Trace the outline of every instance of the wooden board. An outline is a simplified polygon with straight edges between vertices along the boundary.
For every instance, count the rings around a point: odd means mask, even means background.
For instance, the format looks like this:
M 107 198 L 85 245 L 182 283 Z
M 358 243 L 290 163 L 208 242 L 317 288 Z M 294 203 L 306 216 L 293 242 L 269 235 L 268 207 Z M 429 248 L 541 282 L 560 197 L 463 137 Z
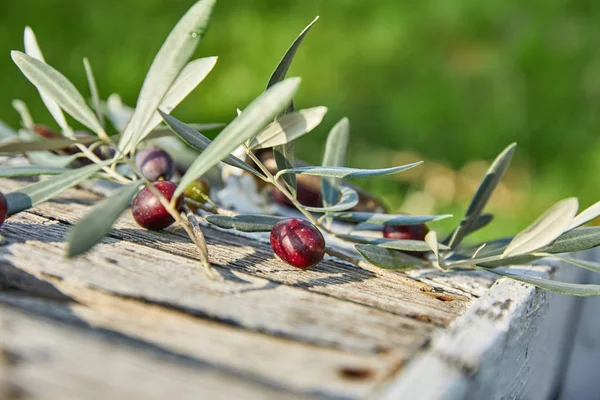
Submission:
M 1 230 L 7 241 L 0 249 L 0 394 L 13 397 L 71 399 L 108 398 L 180 398 L 368 398 L 396 393 L 401 382 L 437 345 L 444 335 L 457 335 L 467 343 L 477 326 L 477 313 L 498 294 L 494 277 L 478 272 L 441 275 L 429 269 L 404 274 L 371 268 L 361 268 L 330 258 L 308 272 L 294 269 L 275 259 L 267 244 L 207 227 L 205 233 L 218 279 L 210 280 L 201 269 L 194 246 L 183 232 L 150 232 L 138 228 L 127 211 L 107 238 L 91 252 L 70 262 L 64 258 L 64 238 L 71 225 L 87 213 L 98 197 L 84 190 L 72 190 L 54 200 L 10 218 Z M 512 283 L 516 298 L 502 318 L 512 319 L 515 312 L 541 295 L 529 286 Z M 0 179 L 0 191 L 8 192 L 22 186 L 24 182 Z M 467 376 L 472 377 L 475 371 L 467 369 Z

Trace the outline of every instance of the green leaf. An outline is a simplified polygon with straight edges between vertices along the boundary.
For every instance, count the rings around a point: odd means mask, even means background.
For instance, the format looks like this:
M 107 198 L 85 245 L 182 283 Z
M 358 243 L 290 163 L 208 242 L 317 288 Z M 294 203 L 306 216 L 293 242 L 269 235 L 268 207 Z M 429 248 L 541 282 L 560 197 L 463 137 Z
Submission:
M 249 148 L 253 150 L 280 146 L 293 141 L 298 138 L 311 131 L 320 124 L 327 111 L 327 107 L 316 107 L 308 109 L 302 110 L 284 115 L 270 124 L 249 142 Z
M 362 223 L 391 226 L 419 225 L 430 222 L 437 221 L 452 217 L 452 215 L 443 215 L 421 216 L 402 214 L 387 214 L 379 213 L 357 212 L 346 212 L 342 213 L 336 213 L 330 214 L 334 219 L 344 221 Z
M 535 253 L 536 256 L 553 258 L 570 264 L 593 272 L 600 273 L 600 263 L 575 258 L 566 256 L 561 256 L 556 254 L 546 253 Z
M 551 208 L 532 224 L 516 236 L 509 244 L 503 253 L 503 257 L 513 256 L 526 253 L 543 248 L 559 237 L 571 224 L 577 212 L 578 206 L 578 202 L 576 198 L 569 198 L 559 202 Z
M 119 147 L 126 155 L 143 139 L 144 129 L 157 110 L 163 99 L 182 70 L 195 51 L 207 27 L 215 0 L 200 0 L 191 7 L 188 11 L 179 21 L 170 33 L 156 56 L 146 76 L 140 92 L 134 113 L 127 126 L 119 143 Z
M 168 91 L 160 104 L 159 109 L 168 114 L 182 101 L 203 81 L 213 68 L 217 61 L 217 57 L 208 57 L 191 61 L 184 68 Z M 152 116 L 144 128 L 142 138 L 145 138 L 162 120 L 162 116 L 158 110 Z
M 103 125 L 103 118 L 101 110 L 101 104 L 98 90 L 96 82 L 91 65 L 88 59 L 84 57 L 83 62 L 86 75 L 94 109 L 96 113 L 97 120 L 99 121 L 100 125 Z
M 28 152 L 63 149 L 76 144 L 90 144 L 98 141 L 98 137 L 91 136 L 75 140 L 67 139 L 51 139 L 27 141 L 19 141 L 7 142 L 3 144 L 0 144 L 0 154 L 18 154 Z
M 182 178 L 174 197 L 176 197 L 183 192 L 187 186 L 225 158 L 240 145 L 253 136 L 278 114 L 291 100 L 298 89 L 300 82 L 300 78 L 290 78 L 273 86 L 258 97 L 231 123 L 230 123 L 200 155 Z
M 352 242 L 363 244 L 370 244 L 385 248 L 404 251 L 427 252 L 431 250 L 425 241 L 411 240 L 399 240 L 383 238 L 377 238 L 354 235 L 336 234 L 338 238 Z M 439 244 L 439 248 L 442 250 L 448 250 L 449 248 L 443 244 Z
M 94 164 L 67 172 L 61 174 L 45 180 L 35 183 L 10 193 L 6 195 L 8 206 L 8 215 L 10 216 L 46 201 L 60 194 L 70 188 L 86 180 L 112 161 L 108 160 L 100 164 Z
M 516 148 L 516 143 L 513 143 L 504 150 L 495 160 L 488 170 L 485 177 L 479 187 L 469 206 L 465 215 L 461 221 L 449 243 L 450 248 L 456 248 L 471 229 L 478 219 L 510 163 Z
M 116 195 L 110 197 L 103 200 L 90 209 L 90 210 L 69 232 L 67 239 L 67 256 L 70 258 L 80 255 L 88 251 L 104 237 L 110 230 L 113 224 L 119 217 L 129 206 L 132 199 L 137 193 L 143 182 L 138 181 L 121 188 Z
M 27 152 L 26 156 L 30 163 L 35 165 L 51 167 L 58 168 L 64 168 L 68 166 L 75 160 L 79 158 L 80 154 L 66 155 L 57 155 L 47 151 L 37 151 L 35 152 Z
M 274 225 L 285 218 L 261 215 L 249 215 L 228 216 L 218 215 L 210 215 L 205 217 L 206 221 L 223 229 L 233 229 L 244 232 L 270 232 Z
M 344 167 L 346 164 L 350 130 L 349 120 L 344 118 L 331 129 L 328 135 L 322 164 L 323 166 Z M 342 180 L 334 178 L 324 178 L 322 181 L 322 191 L 323 205 L 326 207 L 335 204 L 338 193 L 336 192 Z
M 40 96 L 44 104 L 54 119 L 62 129 L 68 129 L 68 124 L 64 115 L 59 105 L 49 96 L 42 92 L 42 90 L 38 88 Z M 28 25 L 24 32 L 24 43 L 25 53 L 34 58 L 44 63 L 45 63 L 45 60 L 33 31 Z
M 443 271 L 447 270 L 447 267 L 445 263 L 443 258 L 440 257 L 439 245 L 438 242 L 437 235 L 435 231 L 430 231 L 425 237 L 425 241 L 428 246 L 435 255 L 435 259 L 432 264 L 437 268 Z
M 272 74 L 267 85 L 267 89 L 284 80 L 295 55 L 300 45 L 307 34 L 319 17 L 317 16 L 299 35 L 288 49 Z M 274 156 L 278 170 L 289 169 L 294 167 L 294 143 L 291 141 L 283 145 L 273 147 Z M 293 195 L 295 196 L 297 184 L 295 175 L 285 175 L 283 179 Z M 289 105 L 283 113 L 288 113 L 294 111 L 293 101 L 290 101 Z
M 373 245 L 367 244 L 359 244 L 355 246 L 355 249 L 370 263 L 381 268 L 396 270 L 403 270 L 413 268 L 425 264 L 425 261 L 419 258 L 413 257 L 402 252 Z
M 159 110 L 160 113 L 165 122 L 182 141 L 191 147 L 199 151 L 204 151 L 212 142 L 198 131 L 167 114 L 163 113 Z M 238 158 L 232 155 L 229 155 L 221 161 L 227 164 L 239 168 L 252 173 L 260 177 L 262 175 L 252 167 Z
M 27 107 L 26 103 L 19 99 L 14 99 L 11 104 L 16 111 L 19 115 L 21 119 L 22 126 L 27 129 L 33 129 L 34 123 L 28 107 Z
M 600 246 L 600 227 L 582 227 L 567 232 L 558 237 L 557 240 L 548 247 L 541 250 L 548 253 L 562 253 L 575 252 L 587 250 L 595 247 Z
M 576 216 L 576 217 L 568 228 L 569 231 L 580 226 L 600 216 L 600 201 L 594 204 L 586 209 Z
M 84 99 L 71 82 L 59 72 L 45 63 L 18 51 L 12 51 L 11 54 L 13 60 L 27 78 L 42 92 L 51 98 L 65 111 L 78 121 L 93 131 L 99 134 L 104 132 L 102 127 L 93 112 L 86 104 Z
M 560 294 L 564 294 L 576 296 L 596 296 L 600 295 L 600 285 L 582 284 L 578 284 L 568 283 L 521 275 L 519 275 L 503 272 L 488 268 L 482 267 L 480 265 L 480 268 L 497 275 L 533 285 L 539 288 Z
M 463 238 L 487 226 L 492 222 L 494 218 L 494 214 L 485 213 L 487 214 L 481 214 L 470 227 L 469 230 L 464 232 Z M 456 230 L 446 237 L 442 243 L 448 244 L 452 238 L 455 234 Z
M 410 164 L 396 167 L 381 169 L 362 169 L 342 167 L 331 167 L 313 166 L 299 167 L 283 170 L 278 173 L 277 177 L 286 174 L 303 174 L 307 175 L 328 177 L 335 178 L 361 178 L 387 175 L 397 173 L 420 165 L 423 162 L 417 162 Z
M 313 207 L 303 206 L 303 208 L 309 211 L 314 212 L 320 213 L 331 212 L 343 211 L 351 209 L 356 206 L 359 202 L 359 195 L 353 188 L 343 186 L 339 191 L 336 191 L 339 197 L 339 201 L 333 205 L 325 207 Z
M 59 168 L 43 166 L 29 165 L 23 165 L 19 166 L 0 166 L 0 178 L 20 177 L 25 176 L 53 175 L 55 175 L 70 171 L 69 169 L 63 168 Z

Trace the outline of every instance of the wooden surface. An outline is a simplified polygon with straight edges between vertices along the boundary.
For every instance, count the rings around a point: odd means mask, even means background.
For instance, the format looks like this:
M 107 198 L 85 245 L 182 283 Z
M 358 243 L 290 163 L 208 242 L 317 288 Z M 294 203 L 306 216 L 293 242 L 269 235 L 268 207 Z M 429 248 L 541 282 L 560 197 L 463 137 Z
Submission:
M 194 247 L 183 232 L 152 233 L 138 228 L 127 211 L 107 238 L 90 253 L 71 262 L 64 259 L 64 237 L 70 226 L 83 216 L 99 197 L 83 190 L 71 190 L 59 198 L 10 218 L 1 230 L 7 241 L 0 249 L 0 398 L 80 399 L 245 398 L 397 398 L 394 394 L 408 389 L 411 396 L 425 399 L 427 387 L 407 386 L 405 382 L 427 382 L 406 378 L 420 372 L 435 380 L 429 368 L 439 372 L 451 362 L 456 373 L 438 381 L 442 385 L 466 385 L 489 368 L 479 368 L 482 355 L 493 345 L 481 341 L 470 354 L 453 354 L 428 360 L 441 346 L 452 349 L 456 343 L 469 343 L 478 329 L 489 329 L 489 335 L 502 340 L 501 326 L 510 326 L 511 321 L 537 315 L 542 321 L 546 314 L 526 307 L 548 307 L 547 296 L 528 286 L 502 280 L 489 290 L 495 279 L 479 272 L 443 275 L 427 269 L 404 274 L 376 269 L 363 269 L 330 259 L 309 271 L 296 270 L 275 259 L 268 245 L 210 228 L 205 229 L 211 257 L 220 278 L 211 281 L 200 267 Z M 0 179 L 0 191 L 10 192 L 27 182 Z M 535 334 L 525 330 L 520 340 L 527 341 Z M 512 302 L 505 304 L 506 290 L 511 290 Z M 540 273 L 549 274 L 551 269 L 541 267 Z M 485 324 L 490 320 L 498 322 L 491 327 Z

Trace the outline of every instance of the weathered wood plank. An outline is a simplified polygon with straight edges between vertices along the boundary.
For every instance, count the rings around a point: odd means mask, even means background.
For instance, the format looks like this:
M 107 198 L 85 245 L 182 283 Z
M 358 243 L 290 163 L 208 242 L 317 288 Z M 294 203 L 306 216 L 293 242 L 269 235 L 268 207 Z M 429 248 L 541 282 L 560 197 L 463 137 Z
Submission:
M 238 376 L 190 360 L 185 363 L 165 353 L 144 351 L 131 345 L 102 339 L 101 335 L 92 334 L 89 329 L 82 330 L 35 317 L 15 310 L 0 304 L 0 367 L 2 371 L 0 394 L 6 395 L 3 399 L 37 398 L 49 400 L 116 399 L 164 399 L 168 398 L 187 399 L 229 399 L 233 398 L 256 399 L 307 398 Z

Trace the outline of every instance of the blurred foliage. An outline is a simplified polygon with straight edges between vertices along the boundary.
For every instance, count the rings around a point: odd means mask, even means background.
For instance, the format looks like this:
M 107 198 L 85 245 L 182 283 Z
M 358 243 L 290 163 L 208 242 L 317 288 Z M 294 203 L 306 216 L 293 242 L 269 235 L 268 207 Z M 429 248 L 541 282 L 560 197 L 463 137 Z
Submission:
M 561 197 L 579 196 L 583 207 L 598 199 L 600 183 L 600 135 L 600 3 L 592 1 L 536 0 L 503 0 L 405 1 L 350 2 L 346 0 L 219 0 L 211 27 L 198 55 L 219 55 L 217 67 L 205 82 L 178 109 L 175 115 L 188 122 L 228 121 L 263 89 L 271 72 L 296 34 L 317 15 L 321 16 L 297 55 L 291 73 L 305 78 L 296 102 L 299 107 L 326 105 L 330 111 L 320 129 L 299 141 L 298 154 L 312 163 L 319 162 L 328 129 L 343 116 L 349 116 L 352 126 L 351 165 L 366 167 L 387 166 L 412 151 L 446 171 L 463 171 L 478 160 L 492 160 L 509 142 L 519 143 L 513 180 L 506 183 L 519 199 L 501 206 L 502 196 L 496 199 L 497 211 L 504 214 L 495 232 L 513 232 Z M 6 0 L 0 18 L 0 87 L 0 119 L 14 126 L 19 122 L 9 103 L 14 97 L 27 101 L 37 121 L 51 121 L 34 89 L 10 61 L 9 50 L 22 48 L 22 31 L 27 24 L 35 30 L 48 62 L 70 77 L 84 93 L 88 93 L 81 58 L 86 55 L 92 63 L 102 96 L 118 91 L 127 104 L 134 105 L 143 76 L 171 27 L 194 1 L 190 0 Z M 406 205 L 411 195 L 444 184 L 444 180 L 421 180 L 411 186 L 402 177 L 369 181 L 368 187 L 386 197 L 393 210 Z M 451 200 L 436 201 L 435 207 L 460 213 L 471 192 L 451 196 Z M 473 186 L 454 185 L 454 191 L 473 190 Z M 424 205 L 428 201 L 417 198 L 413 203 Z

